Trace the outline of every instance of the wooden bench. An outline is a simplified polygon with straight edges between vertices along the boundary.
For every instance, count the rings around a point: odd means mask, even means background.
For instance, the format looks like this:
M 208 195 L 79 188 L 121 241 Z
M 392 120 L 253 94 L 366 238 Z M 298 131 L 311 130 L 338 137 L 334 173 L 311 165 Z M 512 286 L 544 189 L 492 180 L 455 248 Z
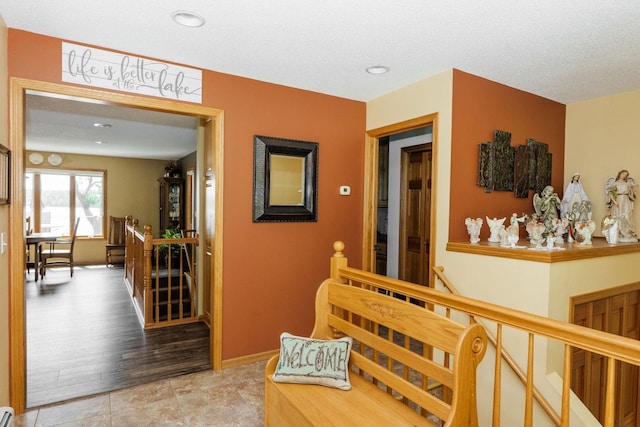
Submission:
M 334 279 L 326 279 L 317 291 L 315 325 L 311 338 L 330 339 L 351 336 L 354 343 L 349 359 L 351 390 L 346 391 L 319 385 L 275 383 L 272 378 L 278 363 L 278 355 L 269 360 L 265 373 L 265 425 L 274 427 L 289 426 L 466 426 L 477 426 L 476 387 L 476 369 L 486 350 L 487 337 L 484 328 L 478 324 L 464 326 L 429 310 L 380 291 L 344 284 Z

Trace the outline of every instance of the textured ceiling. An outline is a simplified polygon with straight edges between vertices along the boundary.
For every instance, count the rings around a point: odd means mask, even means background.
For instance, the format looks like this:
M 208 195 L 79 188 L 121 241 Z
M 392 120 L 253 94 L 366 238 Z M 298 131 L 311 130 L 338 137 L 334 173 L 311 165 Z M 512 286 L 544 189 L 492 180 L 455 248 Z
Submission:
M 384 0 L 326 0 L 319 2 L 292 0 L 253 1 L 249 0 L 167 0 L 145 1 L 113 0 L 106 2 L 86 0 L 3 0 L 0 4 L 0 13 L 9 27 L 154 58 L 357 100 L 366 101 L 446 70 L 455 68 L 566 104 L 640 88 L 640 2 L 636 0 L 605 2 L 598 0 L 515 1 L 509 0 L 462 1 L 438 0 L 406 0 L 399 2 Z M 170 14 L 180 8 L 203 15 L 207 23 L 201 28 L 183 28 L 171 22 Z M 364 67 L 379 64 L 390 67 L 390 72 L 382 75 L 368 75 Z

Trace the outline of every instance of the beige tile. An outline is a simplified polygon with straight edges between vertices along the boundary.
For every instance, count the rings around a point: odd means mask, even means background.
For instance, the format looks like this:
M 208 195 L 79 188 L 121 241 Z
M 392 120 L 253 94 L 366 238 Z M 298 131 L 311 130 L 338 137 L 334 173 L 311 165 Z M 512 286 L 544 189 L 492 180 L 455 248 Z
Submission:
M 57 424 L 52 425 L 52 427 L 111 427 L 111 417 L 107 415 L 91 417 L 83 419 Z
M 116 391 L 110 393 L 32 410 L 16 418 L 16 427 L 146 427 L 180 426 L 197 427 L 258 427 L 263 425 L 264 375 L 265 362 L 257 362 L 216 372 L 207 371 L 155 382 L 149 384 Z
M 208 390 L 207 392 L 191 393 L 185 393 L 178 395 L 178 399 L 186 420 L 189 426 L 219 426 L 250 425 L 258 418 L 251 406 L 247 404 L 233 386 L 229 385 L 224 385 L 214 389 Z
M 175 395 L 170 380 L 164 380 L 156 382 L 115 391 L 110 393 L 110 406 L 112 414 L 124 410 L 128 410 L 133 407 L 143 405 L 145 406 L 154 402 L 169 400 L 175 400 Z
M 175 400 L 166 400 L 153 403 L 141 403 L 126 410 L 116 412 L 112 412 L 111 420 L 112 426 L 125 427 L 149 427 L 170 426 L 174 427 L 189 426 L 185 421 L 184 416 Z
M 14 419 L 14 423 L 15 427 L 34 427 L 35 425 L 38 414 L 38 409 L 34 410 L 27 410 L 24 414 L 16 416 Z
M 48 427 L 94 417 L 110 416 L 109 395 L 106 394 L 97 396 L 69 402 L 68 403 L 42 408 L 39 410 L 36 422 L 36 427 Z

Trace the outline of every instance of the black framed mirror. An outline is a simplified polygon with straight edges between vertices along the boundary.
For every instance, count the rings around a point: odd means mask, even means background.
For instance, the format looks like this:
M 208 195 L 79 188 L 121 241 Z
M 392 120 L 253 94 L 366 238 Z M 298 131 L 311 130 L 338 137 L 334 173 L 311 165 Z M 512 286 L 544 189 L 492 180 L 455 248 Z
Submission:
M 254 173 L 253 204 L 253 222 L 317 222 L 318 143 L 255 135 L 254 140 Z

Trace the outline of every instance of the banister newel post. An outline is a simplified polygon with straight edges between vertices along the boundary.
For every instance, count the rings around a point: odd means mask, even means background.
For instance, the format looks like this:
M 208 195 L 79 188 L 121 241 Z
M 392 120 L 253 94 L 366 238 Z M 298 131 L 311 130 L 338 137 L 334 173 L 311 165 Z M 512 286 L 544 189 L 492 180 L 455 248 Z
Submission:
M 343 251 L 346 245 L 341 241 L 335 241 L 333 245 L 334 254 L 331 258 L 330 276 L 335 280 L 341 283 L 346 283 L 346 281 L 340 276 L 339 271 L 340 268 L 346 268 L 348 265 L 348 259 L 344 255 Z

